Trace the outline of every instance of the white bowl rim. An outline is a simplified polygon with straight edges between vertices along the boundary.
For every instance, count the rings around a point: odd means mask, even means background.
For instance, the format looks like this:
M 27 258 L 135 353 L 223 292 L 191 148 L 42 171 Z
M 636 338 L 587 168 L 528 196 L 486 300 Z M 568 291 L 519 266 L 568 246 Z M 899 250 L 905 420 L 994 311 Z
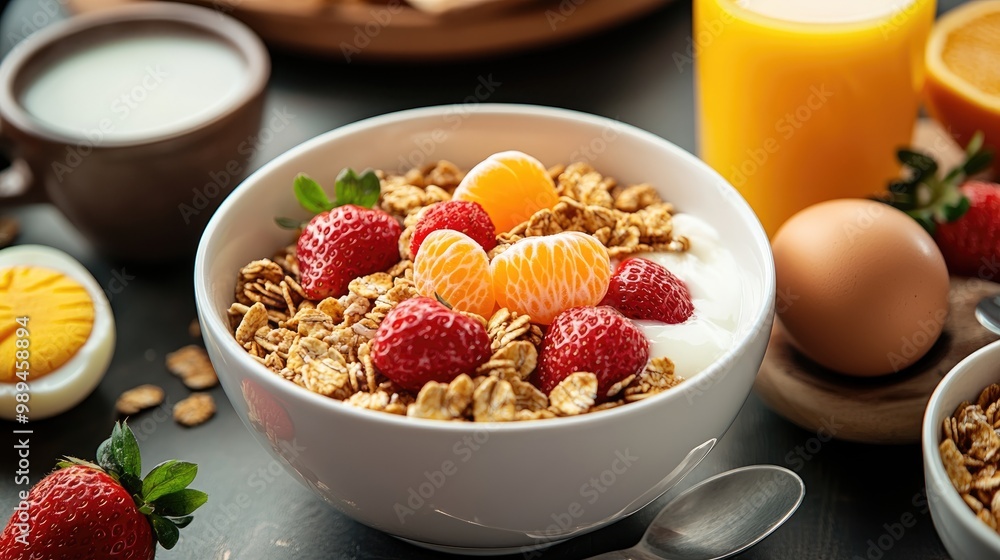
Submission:
M 719 374 L 723 366 L 735 360 L 739 352 L 748 345 L 770 316 L 776 291 L 774 265 L 769 241 L 757 216 L 736 189 L 712 168 L 692 154 L 669 141 L 638 127 L 612 119 L 568 109 L 526 104 L 482 103 L 474 109 L 474 114 L 531 116 L 584 123 L 601 127 L 613 126 L 659 147 L 675 156 L 707 171 L 723 188 L 732 190 L 732 203 L 751 230 L 752 241 L 763 257 L 764 271 L 761 281 L 764 292 L 750 325 L 725 353 L 706 368 L 674 389 L 632 403 L 595 413 L 564 417 L 513 422 L 454 422 L 417 418 L 362 409 L 310 391 L 275 375 L 254 359 L 235 341 L 228 328 L 214 312 L 214 303 L 209 296 L 206 278 L 208 245 L 224 216 L 236 204 L 236 200 L 276 168 L 288 161 L 325 143 L 366 130 L 398 122 L 440 116 L 457 107 L 469 110 L 463 105 L 442 105 L 403 110 L 367 118 L 331 130 L 298 144 L 260 167 L 236 187 L 215 212 L 204 230 L 196 255 L 194 272 L 195 298 L 200 310 L 213 310 L 201 316 L 202 325 L 238 356 L 236 364 L 250 371 L 255 381 L 266 384 L 282 393 L 292 395 L 330 410 L 332 414 L 361 415 L 355 419 L 395 425 L 405 429 L 428 429 L 459 434 L 474 433 L 488 428 L 491 433 L 570 429 L 574 426 L 638 413 L 651 406 L 663 406 L 682 397 L 683 389 L 695 377 L 703 378 Z
M 940 421 L 934 419 L 941 411 L 941 403 L 944 399 L 944 395 L 955 380 L 963 375 L 970 365 L 993 351 L 995 347 L 1000 346 L 1000 340 L 986 345 L 963 359 L 944 376 L 929 399 L 922 423 L 922 450 L 925 463 L 928 467 L 936 485 L 949 489 L 943 493 L 944 506 L 951 510 L 959 510 L 957 517 L 960 523 L 970 527 L 972 531 L 979 539 L 992 542 L 995 547 L 1000 548 L 1000 534 L 988 528 L 971 510 L 954 487 L 940 457 L 939 446 L 941 441 L 940 432 Z M 929 484 L 925 479 L 925 487 Z

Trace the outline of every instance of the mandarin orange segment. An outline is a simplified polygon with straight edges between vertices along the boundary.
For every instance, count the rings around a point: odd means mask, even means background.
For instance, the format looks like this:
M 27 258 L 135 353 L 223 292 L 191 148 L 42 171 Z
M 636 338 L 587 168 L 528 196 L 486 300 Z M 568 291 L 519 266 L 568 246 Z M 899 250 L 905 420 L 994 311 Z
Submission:
M 554 235 L 524 238 L 494 258 L 491 267 L 495 299 L 500 306 L 531 316 L 533 322 L 548 326 L 561 311 L 574 307 L 598 305 L 608 289 L 611 272 L 610 260 L 606 248 L 592 236 L 578 232 L 564 232 Z
M 554 207 L 558 201 L 554 183 L 544 166 L 534 157 L 518 151 L 505 151 L 490 156 L 470 170 L 455 191 L 453 199 L 477 202 L 486 210 L 498 232 L 505 232 L 528 219 L 538 210 Z
M 451 230 L 438 230 L 431 233 L 424 239 L 413 265 L 414 281 L 419 294 L 433 298 L 437 294 L 451 305 L 455 310 L 475 313 L 486 318 L 492 315 L 495 302 L 488 256 L 478 243 L 463 233 Z

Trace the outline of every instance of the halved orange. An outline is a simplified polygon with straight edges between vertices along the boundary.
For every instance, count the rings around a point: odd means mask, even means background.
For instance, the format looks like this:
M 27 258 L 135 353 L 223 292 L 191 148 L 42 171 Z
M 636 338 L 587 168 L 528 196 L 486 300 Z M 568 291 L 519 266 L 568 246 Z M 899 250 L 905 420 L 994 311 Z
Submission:
M 925 98 L 929 114 L 942 124 L 946 131 L 964 145 L 980 130 L 984 133 L 986 146 L 991 147 L 995 154 L 1000 146 L 1000 0 L 984 0 L 961 5 L 945 14 L 932 28 L 926 50 L 927 79 L 925 85 Z M 1000 160 L 994 160 L 994 170 L 1000 170 Z

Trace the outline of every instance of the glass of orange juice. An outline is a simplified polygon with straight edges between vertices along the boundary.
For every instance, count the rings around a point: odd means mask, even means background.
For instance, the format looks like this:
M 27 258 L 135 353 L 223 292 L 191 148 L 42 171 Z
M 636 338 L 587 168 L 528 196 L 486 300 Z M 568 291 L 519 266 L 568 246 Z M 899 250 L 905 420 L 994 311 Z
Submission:
M 898 172 L 894 151 L 909 143 L 917 114 L 923 75 L 923 50 L 935 12 L 935 0 L 694 0 L 694 31 L 699 155 L 738 188 L 754 209 L 770 236 L 793 213 L 814 203 L 834 198 L 866 196 L 882 190 Z

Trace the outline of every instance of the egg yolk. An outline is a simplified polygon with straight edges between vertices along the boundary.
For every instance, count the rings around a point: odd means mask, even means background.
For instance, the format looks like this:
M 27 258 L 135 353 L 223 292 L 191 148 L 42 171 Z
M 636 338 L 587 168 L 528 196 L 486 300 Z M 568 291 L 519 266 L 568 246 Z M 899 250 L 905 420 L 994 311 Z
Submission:
M 20 363 L 28 362 L 28 381 L 37 379 L 58 369 L 75 355 L 88 339 L 93 328 L 95 313 L 93 302 L 84 286 L 57 271 L 33 266 L 18 266 L 0 269 L 0 382 L 17 383 L 16 373 L 25 371 L 25 367 L 15 368 Z M 28 317 L 27 336 L 18 335 L 19 324 L 17 318 Z

